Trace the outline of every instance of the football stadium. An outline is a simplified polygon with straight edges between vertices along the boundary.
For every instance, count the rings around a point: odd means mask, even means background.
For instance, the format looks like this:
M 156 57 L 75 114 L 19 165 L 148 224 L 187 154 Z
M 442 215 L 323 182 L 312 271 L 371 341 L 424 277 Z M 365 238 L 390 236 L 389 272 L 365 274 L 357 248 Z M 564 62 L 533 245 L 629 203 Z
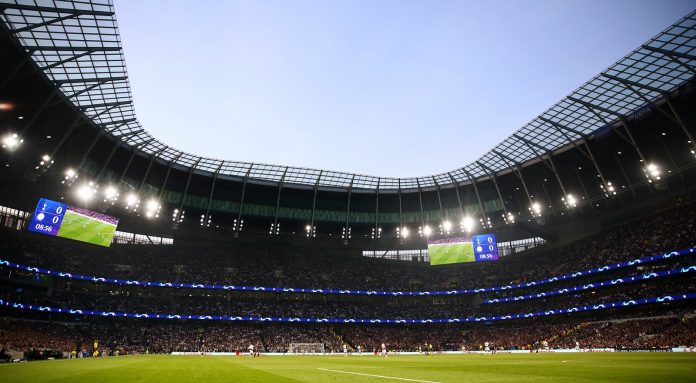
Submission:
M 243 147 L 259 151 L 263 148 L 242 138 L 255 128 L 228 123 L 237 109 L 218 110 L 219 132 L 234 131 L 241 140 L 229 145 L 229 159 L 219 159 L 202 147 L 196 154 L 167 144 L 169 138 L 193 139 L 203 128 L 156 136 L 137 112 L 132 89 L 139 86 L 127 70 L 132 44 L 147 36 L 120 32 L 118 21 L 126 25 L 139 15 L 120 10 L 136 4 L 125 0 L 0 0 L 0 382 L 136 381 L 159 382 L 527 382 L 692 382 L 696 371 L 696 3 L 654 2 L 661 7 L 690 6 L 638 41 L 629 27 L 603 40 L 630 38 L 632 49 L 609 53 L 612 61 L 558 95 L 542 109 L 524 111 L 534 117 L 511 127 L 470 160 L 446 150 L 458 167 L 418 177 L 390 177 L 330 168 L 266 163 L 237 158 Z M 207 94 L 192 95 L 190 71 L 170 80 L 181 85 L 181 104 L 168 106 L 172 114 L 202 113 L 185 105 L 206 102 Z M 173 22 L 159 41 L 217 40 L 204 34 L 182 38 L 186 27 Z M 197 71 L 214 71 L 206 65 L 218 52 L 185 50 Z M 436 165 L 441 162 L 415 148 L 403 148 L 405 155 Z M 200 14 L 198 6 L 228 6 L 228 2 L 188 2 L 184 14 Z M 487 127 L 462 127 L 473 141 L 483 142 Z M 301 146 L 286 142 L 286 163 L 297 163 Z M 370 3 L 345 1 L 321 6 L 353 5 L 370 14 Z M 521 99 L 539 92 L 511 88 L 492 91 L 515 93 Z M 454 139 L 432 125 L 418 133 Z M 155 53 L 146 61 L 155 68 L 169 64 Z M 157 5 L 170 17 L 180 1 Z M 370 150 L 349 149 L 374 164 Z M 492 47 L 475 55 L 499 57 L 501 53 Z M 501 116 L 513 105 L 490 105 Z M 331 132 L 339 142 L 352 131 Z M 395 137 L 383 146 L 403 144 Z M 398 69 L 400 55 L 388 63 Z M 537 7 L 540 1 L 515 5 Z M 234 61 L 223 64 L 234 72 Z

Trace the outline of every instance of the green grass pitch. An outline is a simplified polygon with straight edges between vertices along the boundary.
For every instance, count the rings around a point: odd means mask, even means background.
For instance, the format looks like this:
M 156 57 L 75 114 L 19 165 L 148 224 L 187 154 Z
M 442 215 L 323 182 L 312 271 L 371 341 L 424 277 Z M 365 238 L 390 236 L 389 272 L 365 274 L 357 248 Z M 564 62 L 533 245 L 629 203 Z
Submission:
M 76 240 L 90 243 L 106 247 L 110 246 L 116 227 L 116 226 L 82 216 L 74 213 L 68 210 L 65 214 L 59 230 L 57 236 Z
M 649 383 L 693 382 L 696 375 L 696 354 L 668 353 L 573 353 L 566 354 L 437 355 L 427 356 L 391 356 L 387 359 L 371 356 L 327 356 L 321 357 L 299 356 L 264 356 L 254 359 L 247 356 L 190 356 L 144 355 L 33 362 L 0 366 L 0 381 L 17 383 L 26 382 L 38 383 L 51 382 L 129 382 L 168 383 L 191 382 L 203 383 L 226 382 L 332 382 L 336 383 L 373 382 L 400 382 L 445 383 L 480 382 L 484 383 L 505 382 L 563 383 L 568 382 L 590 383 L 613 382 Z
M 467 262 L 473 262 L 475 261 L 472 242 L 464 242 L 462 243 L 430 244 L 428 244 L 428 251 L 431 265 L 438 265 Z

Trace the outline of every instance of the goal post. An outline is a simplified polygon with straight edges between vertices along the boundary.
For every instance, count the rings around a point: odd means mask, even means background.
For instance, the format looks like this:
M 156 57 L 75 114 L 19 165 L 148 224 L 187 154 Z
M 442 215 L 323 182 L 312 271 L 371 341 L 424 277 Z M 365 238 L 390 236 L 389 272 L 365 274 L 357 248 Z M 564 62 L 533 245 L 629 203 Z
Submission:
M 323 343 L 290 343 L 288 351 L 289 353 L 304 354 L 324 354 L 325 349 Z

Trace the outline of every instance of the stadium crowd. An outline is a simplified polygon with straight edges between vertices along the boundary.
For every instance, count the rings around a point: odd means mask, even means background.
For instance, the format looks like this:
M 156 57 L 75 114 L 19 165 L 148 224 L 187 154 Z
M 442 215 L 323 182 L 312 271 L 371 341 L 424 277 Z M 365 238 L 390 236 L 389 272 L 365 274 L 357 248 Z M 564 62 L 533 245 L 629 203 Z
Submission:
M 668 251 L 696 246 L 696 210 L 691 205 L 672 209 L 646 218 L 607 229 L 598 234 L 561 247 L 541 248 L 506 257 L 497 262 L 442 266 L 434 268 L 415 262 L 398 262 L 341 254 L 326 254 L 312 250 L 283 247 L 239 245 L 220 246 L 216 245 L 176 246 L 116 245 L 109 249 L 86 247 L 81 244 L 7 231 L 0 232 L 0 253 L 3 258 L 19 263 L 79 274 L 146 281 L 200 283 L 253 286 L 393 290 L 418 290 L 485 287 L 532 281 L 623 261 L 631 260 Z
M 492 348 L 503 350 L 544 350 L 544 342 L 552 349 L 580 347 L 584 349 L 610 348 L 625 349 L 665 349 L 673 347 L 693 347 L 696 343 L 696 318 L 691 315 L 590 322 L 580 322 L 567 319 L 560 321 L 543 320 L 501 324 L 453 325 L 336 325 L 304 324 L 180 323 L 103 321 L 79 323 L 45 322 L 13 320 L 0 320 L 0 347 L 5 350 L 55 352 L 86 351 L 89 356 L 94 354 L 93 342 L 98 341 L 98 350 L 105 355 L 136 353 L 209 352 L 228 352 L 244 354 L 250 344 L 262 352 L 292 353 L 291 343 L 310 343 L 323 344 L 325 353 L 341 353 L 344 343 L 351 352 L 357 352 L 359 345 L 362 352 L 370 353 L 386 342 L 390 351 L 424 351 L 432 345 L 432 351 L 480 351 L 488 341 Z

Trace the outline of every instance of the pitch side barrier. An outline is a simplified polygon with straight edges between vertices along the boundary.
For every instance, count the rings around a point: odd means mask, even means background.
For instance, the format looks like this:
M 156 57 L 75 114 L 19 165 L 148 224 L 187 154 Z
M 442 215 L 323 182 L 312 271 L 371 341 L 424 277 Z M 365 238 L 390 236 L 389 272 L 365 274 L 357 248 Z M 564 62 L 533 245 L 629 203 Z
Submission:
M 167 314 L 135 313 L 59 308 L 45 306 L 24 304 L 0 299 L 0 305 L 16 309 L 54 313 L 108 317 L 144 318 L 149 319 L 228 321 L 233 321 L 305 323 L 340 323 L 363 324 L 415 324 L 483 322 L 542 317 L 553 315 L 635 306 L 656 303 L 665 303 L 685 300 L 696 299 L 696 293 L 688 293 L 686 294 L 670 295 L 648 298 L 641 298 L 602 304 L 580 306 L 559 309 L 507 315 L 457 318 L 444 319 L 440 318 L 434 319 L 373 319 L 351 318 L 315 318 L 281 317 L 241 316 L 193 315 Z
M 104 283 L 153 287 L 204 289 L 216 289 L 232 291 L 256 291 L 267 292 L 325 294 L 362 295 L 393 296 L 461 295 L 465 294 L 500 291 L 529 287 L 567 280 L 641 264 L 692 254 L 696 252 L 696 248 L 687 248 L 651 256 L 576 272 L 541 280 L 501 286 L 453 290 L 415 291 L 389 291 L 367 290 L 335 289 L 272 287 L 226 285 L 143 281 L 90 276 L 50 270 L 33 266 L 19 264 L 8 260 L 0 260 L 0 266 L 41 274 L 55 276 L 63 278 L 89 281 L 97 283 Z

